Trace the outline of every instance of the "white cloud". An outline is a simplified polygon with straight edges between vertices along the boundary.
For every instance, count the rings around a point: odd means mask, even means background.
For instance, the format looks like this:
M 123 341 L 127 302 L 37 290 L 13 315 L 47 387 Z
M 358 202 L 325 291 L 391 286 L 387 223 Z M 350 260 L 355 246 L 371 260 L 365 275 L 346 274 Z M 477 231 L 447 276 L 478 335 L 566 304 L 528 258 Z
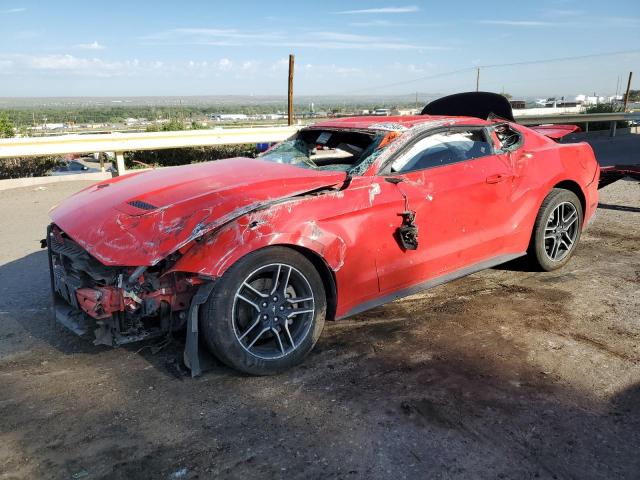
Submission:
M 546 15 L 553 16 L 580 16 L 586 13 L 582 10 L 562 9 L 547 9 L 542 12 Z
M 566 24 L 554 22 L 539 21 L 519 20 L 481 20 L 476 23 L 490 25 L 514 26 L 517 27 L 545 27 L 566 26 Z
M 344 67 L 333 64 L 326 65 L 318 64 L 305 64 L 303 67 L 303 71 L 307 76 L 311 76 L 314 78 L 318 78 L 318 76 L 325 77 L 347 77 L 358 76 L 363 73 L 363 69 L 352 67 Z
M 260 47 L 307 48 L 331 50 L 363 50 L 368 49 L 391 50 L 446 50 L 448 47 L 412 44 L 395 37 L 390 38 L 329 31 L 308 31 L 295 36 L 288 36 L 280 32 L 259 32 L 247 33 L 232 29 L 200 28 L 178 28 L 164 31 L 141 37 L 142 43 L 146 45 L 165 45 L 184 46 L 188 45 L 238 47 Z
M 349 23 L 349 26 L 358 27 L 381 27 L 402 26 L 406 24 L 395 23 L 385 20 L 371 20 L 373 21 L 357 22 L 353 22 Z
M 91 50 L 102 50 L 106 48 L 105 46 L 101 44 L 97 41 L 93 41 L 93 42 L 85 44 L 79 44 L 78 43 L 77 48 Z
M 270 70 L 275 71 L 286 71 L 288 68 L 289 63 L 289 59 L 285 57 L 278 60 L 272 64 L 269 68 Z
M 387 14 L 412 13 L 417 12 L 421 9 L 419 7 L 414 5 L 415 6 L 405 6 L 401 7 L 393 6 L 374 8 L 342 11 L 334 12 L 336 14 L 378 14 L 382 13 Z
M 623 28 L 627 27 L 634 28 L 640 28 L 640 18 L 635 17 L 602 17 L 597 20 L 602 24 L 599 26 L 604 26 L 614 28 Z
M 217 66 L 219 70 L 224 71 L 228 71 L 232 69 L 233 67 L 233 62 L 227 58 L 222 58 L 217 62 Z
M 474 23 L 488 25 L 496 25 L 527 28 L 529 27 L 577 28 L 604 29 L 640 28 L 640 18 L 632 17 L 599 16 L 596 23 L 594 20 L 586 15 L 579 16 L 580 11 L 559 11 L 565 14 L 564 18 L 552 21 L 542 20 L 480 20 Z M 561 17 L 560 12 L 555 17 Z
M 246 44 L 260 44 L 260 42 L 268 40 L 278 40 L 283 38 L 282 34 L 275 32 L 265 32 L 249 33 L 235 29 L 201 28 L 176 28 L 144 36 L 140 38 L 144 45 L 197 45 L 220 46 L 242 46 Z
M 42 32 L 37 30 L 21 30 L 23 31 L 19 31 L 14 34 L 13 38 L 19 40 L 29 40 L 34 39 L 42 35 Z
M 448 47 L 417 45 L 405 43 L 389 42 L 370 43 L 360 42 L 324 42 L 320 44 L 313 41 L 294 41 L 285 43 L 271 43 L 267 46 L 273 46 L 295 48 L 308 48 L 332 50 L 396 50 L 400 51 L 405 50 L 447 50 Z
M 133 76 L 146 71 L 164 71 L 166 68 L 163 62 L 141 62 L 137 59 L 120 61 L 106 61 L 98 58 L 80 57 L 69 54 L 36 55 L 22 54 L 0 54 L 0 73 L 6 74 L 27 73 L 32 76 L 38 73 L 52 75 L 63 75 L 74 74 L 95 77 Z
M 379 37 L 375 37 L 355 34 L 335 32 L 322 31 L 320 32 L 310 32 L 304 36 L 309 36 L 324 40 L 328 40 L 342 42 L 361 42 L 380 41 L 385 39 Z
M 0 14 L 7 14 L 20 13 L 26 11 L 26 8 L 20 7 L 16 8 L 12 8 L 3 10 L 0 10 Z

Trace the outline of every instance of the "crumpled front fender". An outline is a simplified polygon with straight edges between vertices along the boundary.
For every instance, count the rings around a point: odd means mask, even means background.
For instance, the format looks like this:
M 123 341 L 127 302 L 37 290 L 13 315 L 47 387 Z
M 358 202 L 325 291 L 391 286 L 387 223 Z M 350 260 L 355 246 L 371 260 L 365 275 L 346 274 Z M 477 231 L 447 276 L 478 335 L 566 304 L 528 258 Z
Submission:
M 347 248 L 345 242 L 339 235 L 324 228 L 315 221 L 310 220 L 301 224 L 290 224 L 286 223 L 287 207 L 281 205 L 270 209 L 251 213 L 239 218 L 193 244 L 169 271 L 179 271 L 195 273 L 216 278 L 222 276 L 229 267 L 244 256 L 256 250 L 273 245 L 300 247 L 310 250 L 320 256 L 333 271 L 339 270 L 343 265 Z

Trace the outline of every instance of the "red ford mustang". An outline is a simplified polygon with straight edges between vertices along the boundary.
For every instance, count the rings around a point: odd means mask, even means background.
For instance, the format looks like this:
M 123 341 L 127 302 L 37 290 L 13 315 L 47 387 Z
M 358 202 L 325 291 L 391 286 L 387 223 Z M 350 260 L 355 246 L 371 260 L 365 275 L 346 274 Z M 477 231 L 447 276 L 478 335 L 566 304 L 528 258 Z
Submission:
M 119 345 L 187 328 L 185 360 L 194 374 L 199 374 L 198 333 L 212 353 L 227 365 L 252 374 L 273 374 L 300 363 L 318 340 L 325 321 L 343 318 L 410 294 L 528 254 L 543 271 L 559 268 L 569 260 L 597 205 L 598 165 L 588 144 L 560 144 L 551 139 L 563 128 L 527 128 L 507 119 L 483 115 L 465 116 L 451 103 L 440 110 L 453 114 L 392 117 L 363 117 L 335 119 L 308 127 L 254 159 L 238 158 L 121 176 L 86 188 L 52 209 L 47 241 L 57 320 L 81 335 L 94 328 L 96 344 Z

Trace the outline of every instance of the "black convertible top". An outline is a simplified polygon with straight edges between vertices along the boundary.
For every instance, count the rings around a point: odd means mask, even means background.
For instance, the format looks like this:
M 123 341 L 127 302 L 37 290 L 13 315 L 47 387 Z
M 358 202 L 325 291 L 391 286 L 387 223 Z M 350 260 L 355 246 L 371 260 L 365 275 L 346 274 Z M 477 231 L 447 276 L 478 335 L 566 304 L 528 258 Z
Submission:
M 514 121 L 512 109 L 508 99 L 499 94 L 490 92 L 464 92 L 443 97 L 433 101 L 426 105 L 420 114 L 425 115 L 434 115 L 465 116 L 488 119 L 492 114 L 507 120 Z

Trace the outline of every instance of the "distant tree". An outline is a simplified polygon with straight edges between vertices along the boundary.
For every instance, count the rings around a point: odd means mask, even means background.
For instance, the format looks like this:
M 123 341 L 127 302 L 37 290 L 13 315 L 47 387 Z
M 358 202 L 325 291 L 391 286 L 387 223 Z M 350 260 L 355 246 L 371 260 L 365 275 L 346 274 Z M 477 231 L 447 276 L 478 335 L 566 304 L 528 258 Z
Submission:
M 28 127 L 24 125 L 23 125 L 18 128 L 18 132 L 21 137 L 27 137 L 31 136 L 31 133 Z
M 0 116 L 0 138 L 11 138 L 15 136 L 15 128 L 13 123 L 9 119 L 6 113 L 2 113 Z
M 161 124 L 152 124 L 147 126 L 146 130 L 147 132 L 170 131 L 176 131 L 185 130 L 186 128 L 185 124 L 179 120 L 175 119 L 171 119 L 169 122 Z
M 510 100 L 514 97 L 510 94 L 505 92 L 503 92 L 500 94 L 508 100 Z
M 629 101 L 632 102 L 640 102 L 640 90 L 630 90 L 629 93 Z
M 594 113 L 613 113 L 622 112 L 623 108 L 621 105 L 609 103 L 600 103 L 596 105 L 590 105 L 585 108 L 585 113 L 589 114 Z
M 589 114 L 598 113 L 617 113 L 623 111 L 623 106 L 619 104 L 607 103 L 601 103 L 596 105 L 590 105 L 585 108 L 585 113 Z M 610 128 L 610 122 L 589 122 L 589 131 L 602 130 L 606 130 Z M 617 128 L 627 128 L 630 124 L 625 121 L 618 121 L 616 124 Z M 585 125 L 580 124 L 581 128 L 585 129 Z

